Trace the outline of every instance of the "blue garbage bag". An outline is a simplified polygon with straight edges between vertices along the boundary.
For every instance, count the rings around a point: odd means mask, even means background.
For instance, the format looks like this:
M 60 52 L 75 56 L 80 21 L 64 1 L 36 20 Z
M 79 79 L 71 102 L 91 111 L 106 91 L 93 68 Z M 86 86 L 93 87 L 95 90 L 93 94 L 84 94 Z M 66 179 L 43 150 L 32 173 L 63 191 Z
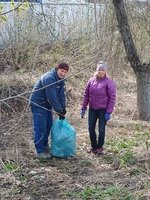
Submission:
M 51 154 L 56 157 L 63 158 L 67 158 L 75 155 L 76 149 L 76 132 L 72 125 L 70 124 L 66 118 L 63 120 L 55 119 L 52 126 L 51 131 Z

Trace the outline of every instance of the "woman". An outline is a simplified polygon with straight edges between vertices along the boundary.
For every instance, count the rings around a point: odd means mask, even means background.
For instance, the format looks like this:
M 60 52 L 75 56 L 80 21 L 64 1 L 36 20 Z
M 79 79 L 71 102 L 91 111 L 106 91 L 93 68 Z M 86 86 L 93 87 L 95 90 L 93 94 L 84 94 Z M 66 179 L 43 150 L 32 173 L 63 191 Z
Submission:
M 88 151 L 88 153 L 92 153 L 100 155 L 104 154 L 103 153 L 103 147 L 105 139 L 105 128 L 107 121 L 111 119 L 111 114 L 113 111 L 116 100 L 116 86 L 113 80 L 112 80 L 108 77 L 106 73 L 108 67 L 106 63 L 102 61 L 98 62 L 96 71 L 95 75 L 91 78 L 89 80 L 85 89 L 83 103 L 82 101 L 81 116 L 83 118 L 88 105 L 89 105 L 88 122 L 88 126 L 90 139 L 91 143 L 91 147 Z M 95 129 L 97 120 L 98 120 L 98 128 L 99 134 L 97 139 L 97 137 Z

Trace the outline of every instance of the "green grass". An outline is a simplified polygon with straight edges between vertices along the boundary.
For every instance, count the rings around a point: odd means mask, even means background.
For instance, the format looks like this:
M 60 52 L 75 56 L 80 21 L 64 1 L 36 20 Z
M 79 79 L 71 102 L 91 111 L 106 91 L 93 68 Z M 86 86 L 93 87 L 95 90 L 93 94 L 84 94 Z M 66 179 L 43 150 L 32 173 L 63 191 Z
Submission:
M 121 160 L 120 166 L 122 167 L 128 165 L 133 165 L 137 162 L 137 158 L 136 158 L 131 150 L 127 150 L 125 151 L 120 155 L 119 156 L 120 162 Z
M 132 149 L 133 147 L 137 147 L 139 145 L 137 139 L 135 138 L 124 138 L 119 140 L 111 139 L 106 142 L 106 143 L 114 153 L 120 153 L 118 152 L 122 151 L 122 149 Z
M 134 167 L 134 168 L 130 170 L 130 175 L 138 175 L 144 172 L 144 169 L 143 169 L 139 167 Z
M 81 160 L 80 166 L 81 165 L 83 167 L 91 167 L 93 165 L 92 161 L 88 160 L 84 159 L 86 160 Z
M 67 197 L 68 195 L 70 199 L 73 198 L 84 200 L 117 200 L 135 200 L 133 199 L 139 200 L 141 195 L 140 194 L 134 195 L 132 194 L 125 188 L 117 186 L 111 186 L 104 188 L 92 185 L 90 186 L 86 186 L 82 191 L 78 192 L 68 192 Z
M 117 158 L 120 164 L 119 164 L 120 166 L 118 167 L 124 167 L 129 165 L 133 165 L 136 164 L 137 160 L 136 156 L 133 152 L 134 147 L 137 147 L 139 145 L 138 140 L 137 138 L 123 138 L 119 140 L 113 139 L 109 139 L 106 143 L 108 147 L 108 150 L 113 153 L 113 155 L 104 157 L 107 162 L 112 163 Z
M 4 169 L 8 172 L 15 171 L 19 169 L 19 166 L 16 164 L 12 162 L 5 162 L 4 165 Z

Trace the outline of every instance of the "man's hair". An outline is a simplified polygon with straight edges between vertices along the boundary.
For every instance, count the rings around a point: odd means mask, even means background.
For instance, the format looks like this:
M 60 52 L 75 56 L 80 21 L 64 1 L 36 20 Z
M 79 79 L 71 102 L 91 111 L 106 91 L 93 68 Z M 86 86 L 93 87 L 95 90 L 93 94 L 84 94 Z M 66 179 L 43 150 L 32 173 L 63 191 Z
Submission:
M 67 71 L 69 71 L 69 65 L 66 63 L 62 63 L 58 64 L 59 65 L 55 68 L 58 70 L 59 69 L 63 69 Z

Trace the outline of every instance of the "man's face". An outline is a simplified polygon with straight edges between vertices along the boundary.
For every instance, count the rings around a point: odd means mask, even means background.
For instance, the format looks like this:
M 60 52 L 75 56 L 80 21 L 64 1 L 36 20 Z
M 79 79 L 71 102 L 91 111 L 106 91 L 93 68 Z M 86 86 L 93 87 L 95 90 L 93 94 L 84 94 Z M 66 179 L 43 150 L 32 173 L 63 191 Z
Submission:
M 57 73 L 60 79 L 64 79 L 68 71 L 63 69 L 59 69 L 58 68 Z

